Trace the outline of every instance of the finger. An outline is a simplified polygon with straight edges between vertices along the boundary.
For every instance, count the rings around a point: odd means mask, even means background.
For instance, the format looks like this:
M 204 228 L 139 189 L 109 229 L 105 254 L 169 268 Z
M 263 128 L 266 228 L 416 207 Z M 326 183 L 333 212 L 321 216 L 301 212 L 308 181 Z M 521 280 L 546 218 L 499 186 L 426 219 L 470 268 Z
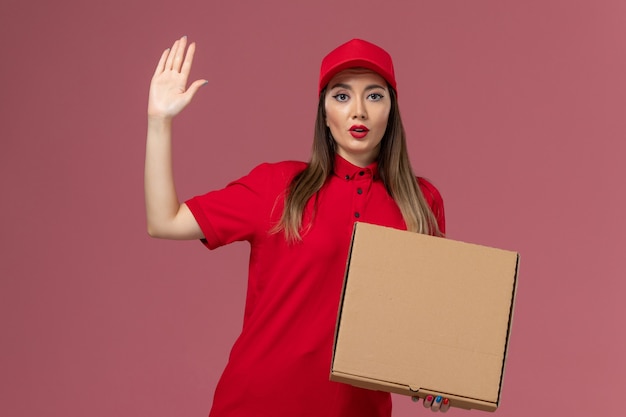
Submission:
M 431 395 L 427 395 L 424 399 L 423 406 L 426 408 L 430 408 L 433 402 L 434 397 Z
M 441 405 L 440 410 L 443 413 L 447 412 L 450 407 L 450 402 L 448 398 L 444 398 Z
M 195 52 L 196 46 L 195 42 L 192 42 L 189 46 L 182 65 L 181 72 L 183 75 L 188 76 L 190 72 Z
M 184 58 L 187 41 L 187 37 L 183 36 L 179 41 L 178 48 L 175 54 L 172 69 L 175 71 L 180 72 L 181 68 Z
M 193 97 L 201 87 L 209 83 L 205 80 L 198 80 L 191 84 L 185 93 L 188 97 L 188 100 L 191 100 Z
M 162 54 L 158 63 L 156 67 L 154 75 L 156 76 L 157 75 L 163 72 L 165 68 L 165 64 L 171 48 L 167 48 Z
M 441 406 L 442 400 L 443 400 L 441 396 L 437 396 L 433 402 L 431 408 L 431 410 L 435 412 L 439 410 Z
M 171 70 L 173 67 L 174 58 L 176 54 L 179 47 L 179 40 L 176 40 L 170 50 L 165 66 L 164 70 Z

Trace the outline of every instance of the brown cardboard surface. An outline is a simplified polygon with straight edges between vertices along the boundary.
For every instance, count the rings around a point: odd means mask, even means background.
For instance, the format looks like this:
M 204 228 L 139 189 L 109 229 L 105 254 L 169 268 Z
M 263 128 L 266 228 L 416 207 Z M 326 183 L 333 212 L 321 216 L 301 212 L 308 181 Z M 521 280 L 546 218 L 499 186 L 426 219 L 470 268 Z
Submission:
M 519 255 L 514 252 L 357 222 L 355 226 L 336 331 L 331 380 L 368 388 L 422 397 L 430 394 L 441 395 L 450 398 L 452 406 L 494 411 L 498 406 L 514 300 Z

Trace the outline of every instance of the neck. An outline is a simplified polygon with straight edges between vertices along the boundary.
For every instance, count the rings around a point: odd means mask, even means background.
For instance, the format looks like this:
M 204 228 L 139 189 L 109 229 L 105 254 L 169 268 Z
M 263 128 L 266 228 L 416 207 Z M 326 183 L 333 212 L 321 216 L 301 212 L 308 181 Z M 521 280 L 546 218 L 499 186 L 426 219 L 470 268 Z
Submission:
M 361 155 L 347 154 L 338 149 L 337 154 L 347 161 L 356 166 L 363 168 L 368 166 L 375 162 L 378 155 L 377 154 L 365 154 Z

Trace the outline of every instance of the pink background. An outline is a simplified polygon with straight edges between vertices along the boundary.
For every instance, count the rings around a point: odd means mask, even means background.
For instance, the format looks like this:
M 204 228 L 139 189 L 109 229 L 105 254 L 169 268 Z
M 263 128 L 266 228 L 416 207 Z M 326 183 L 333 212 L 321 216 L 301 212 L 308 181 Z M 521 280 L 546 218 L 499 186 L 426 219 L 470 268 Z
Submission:
M 211 80 L 175 125 L 175 169 L 181 199 L 222 186 L 263 161 L 308 158 L 315 112 L 317 71 L 321 58 L 329 49 L 355 36 L 384 45 L 395 58 L 402 111 L 409 137 L 411 156 L 417 172 L 433 180 L 445 197 L 450 238 L 520 251 L 522 259 L 514 324 L 499 416 L 626 416 L 622 395 L 626 384 L 626 313 L 623 253 L 626 246 L 625 194 L 626 116 L 626 2 L 558 0 L 338 1 L 128 1 L 3 1 L 0 5 L 1 62 L 0 243 L 0 414 L 4 416 L 205 416 L 210 408 L 213 389 L 241 324 L 247 262 L 247 244 L 237 244 L 209 253 L 199 243 L 151 240 L 146 234 L 142 185 L 148 83 L 161 51 L 184 33 L 199 44 L 192 76 Z M 404 397 L 395 397 L 395 417 L 426 413 Z

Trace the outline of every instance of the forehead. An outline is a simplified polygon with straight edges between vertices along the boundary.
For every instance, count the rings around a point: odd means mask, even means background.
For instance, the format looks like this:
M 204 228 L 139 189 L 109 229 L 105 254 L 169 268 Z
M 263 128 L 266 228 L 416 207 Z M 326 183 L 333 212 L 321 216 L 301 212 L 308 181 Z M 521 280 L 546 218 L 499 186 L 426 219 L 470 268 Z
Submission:
M 387 84 L 384 78 L 374 71 L 364 68 L 349 68 L 338 73 L 328 82 L 328 88 L 331 89 L 337 84 L 346 84 L 351 85 L 360 83 L 370 85 L 379 85 L 384 88 L 387 88 Z

